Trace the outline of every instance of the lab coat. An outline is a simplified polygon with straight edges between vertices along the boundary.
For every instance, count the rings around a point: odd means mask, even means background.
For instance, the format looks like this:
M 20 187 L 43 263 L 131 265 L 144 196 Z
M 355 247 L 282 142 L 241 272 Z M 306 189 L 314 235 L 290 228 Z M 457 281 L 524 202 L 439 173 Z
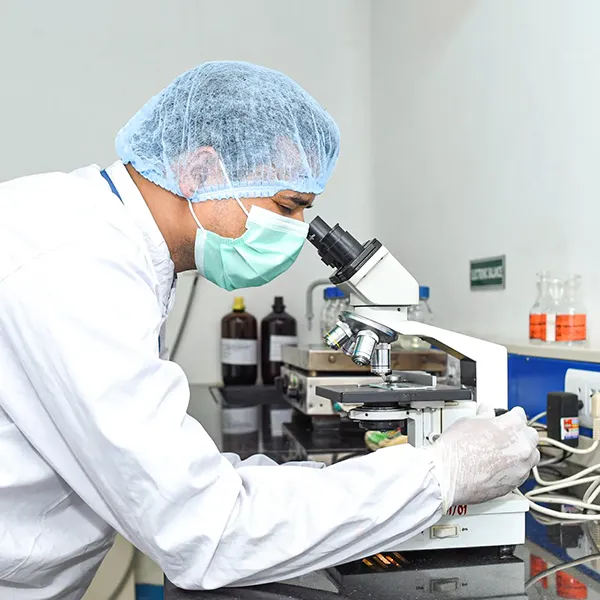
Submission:
M 410 447 L 393 447 L 322 469 L 281 466 L 257 457 L 246 462 L 221 453 L 199 423 L 187 414 L 189 384 L 179 365 L 159 358 L 158 337 L 173 301 L 173 267 L 165 241 L 139 192 L 122 164 L 116 163 L 107 170 L 123 199 L 119 201 L 94 165 L 71 173 L 50 173 L 18 179 L 0 184 L 0 597 L 13 600 L 80 599 L 118 531 L 161 566 L 173 583 L 188 589 L 257 584 L 292 577 L 379 551 L 419 533 L 439 518 L 443 501 L 428 452 Z

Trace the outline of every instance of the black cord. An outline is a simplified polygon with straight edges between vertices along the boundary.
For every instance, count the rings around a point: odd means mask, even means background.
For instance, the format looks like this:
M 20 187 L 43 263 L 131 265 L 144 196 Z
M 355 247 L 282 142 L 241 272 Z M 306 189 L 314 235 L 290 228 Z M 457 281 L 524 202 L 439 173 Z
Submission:
M 194 276 L 194 277 L 180 325 L 174 340 L 169 359 L 174 362 L 184 332 L 188 321 L 196 293 L 198 281 L 200 277 L 199 273 L 197 271 Z

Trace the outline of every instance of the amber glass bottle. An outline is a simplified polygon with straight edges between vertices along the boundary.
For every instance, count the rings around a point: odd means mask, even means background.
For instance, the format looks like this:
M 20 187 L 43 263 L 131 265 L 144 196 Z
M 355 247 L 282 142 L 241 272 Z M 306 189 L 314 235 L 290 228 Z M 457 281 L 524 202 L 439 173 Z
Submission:
M 285 312 L 285 306 L 282 297 L 274 297 L 273 312 L 266 316 L 261 323 L 261 374 L 263 384 L 270 385 L 274 383 L 274 379 L 280 374 L 282 363 L 282 346 L 297 344 L 297 324 L 295 319 Z
M 245 310 L 245 305 L 243 297 L 235 297 L 233 307 L 233 311 L 224 317 L 221 322 L 221 359 L 223 384 L 228 385 L 252 385 L 256 383 L 258 368 L 257 345 L 257 323 L 255 318 Z

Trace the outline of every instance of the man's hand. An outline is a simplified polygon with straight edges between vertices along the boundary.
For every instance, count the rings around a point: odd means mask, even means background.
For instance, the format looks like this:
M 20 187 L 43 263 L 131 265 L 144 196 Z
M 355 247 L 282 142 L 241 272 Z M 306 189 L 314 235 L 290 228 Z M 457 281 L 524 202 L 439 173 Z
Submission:
M 432 454 L 435 467 L 435 475 L 441 485 L 444 511 L 453 505 L 481 503 L 504 495 L 515 489 L 526 480 L 532 467 L 538 463 L 540 457 L 537 447 L 539 436 L 533 428 L 527 426 L 526 416 L 522 408 L 518 407 L 498 417 L 478 415 L 474 418 L 460 420 L 444 431 L 433 446 L 428 449 Z

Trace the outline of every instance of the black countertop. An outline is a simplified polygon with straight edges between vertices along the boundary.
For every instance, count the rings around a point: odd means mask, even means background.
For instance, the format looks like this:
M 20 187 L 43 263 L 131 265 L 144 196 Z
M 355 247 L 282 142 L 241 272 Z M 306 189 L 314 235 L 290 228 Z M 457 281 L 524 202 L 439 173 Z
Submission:
M 495 550 L 476 549 L 457 551 L 404 553 L 398 566 L 385 568 L 375 561 L 369 566 L 360 561 L 327 571 L 316 572 L 287 582 L 246 588 L 233 588 L 221 590 L 186 592 L 165 581 L 165 600 L 212 600 L 228 598 L 238 600 L 411 600 L 453 598 L 476 599 L 530 599 L 555 600 L 564 598 L 600 600 L 600 559 L 590 560 L 577 567 L 563 568 L 526 588 L 526 582 L 545 569 L 567 562 L 588 557 L 598 552 L 594 540 L 600 540 L 600 529 L 590 529 L 586 524 L 548 525 L 537 522 L 530 513 L 527 517 L 527 543 L 515 549 L 514 556 L 501 558 Z M 189 412 L 203 423 L 223 450 L 228 451 L 218 424 L 222 409 L 213 399 L 208 387 L 197 386 L 193 391 Z M 264 442 L 260 431 L 253 450 L 262 450 L 276 459 L 285 460 L 289 458 L 290 444 L 282 439 Z M 242 447 L 251 454 L 251 442 Z M 225 441 L 232 439 L 226 435 Z

